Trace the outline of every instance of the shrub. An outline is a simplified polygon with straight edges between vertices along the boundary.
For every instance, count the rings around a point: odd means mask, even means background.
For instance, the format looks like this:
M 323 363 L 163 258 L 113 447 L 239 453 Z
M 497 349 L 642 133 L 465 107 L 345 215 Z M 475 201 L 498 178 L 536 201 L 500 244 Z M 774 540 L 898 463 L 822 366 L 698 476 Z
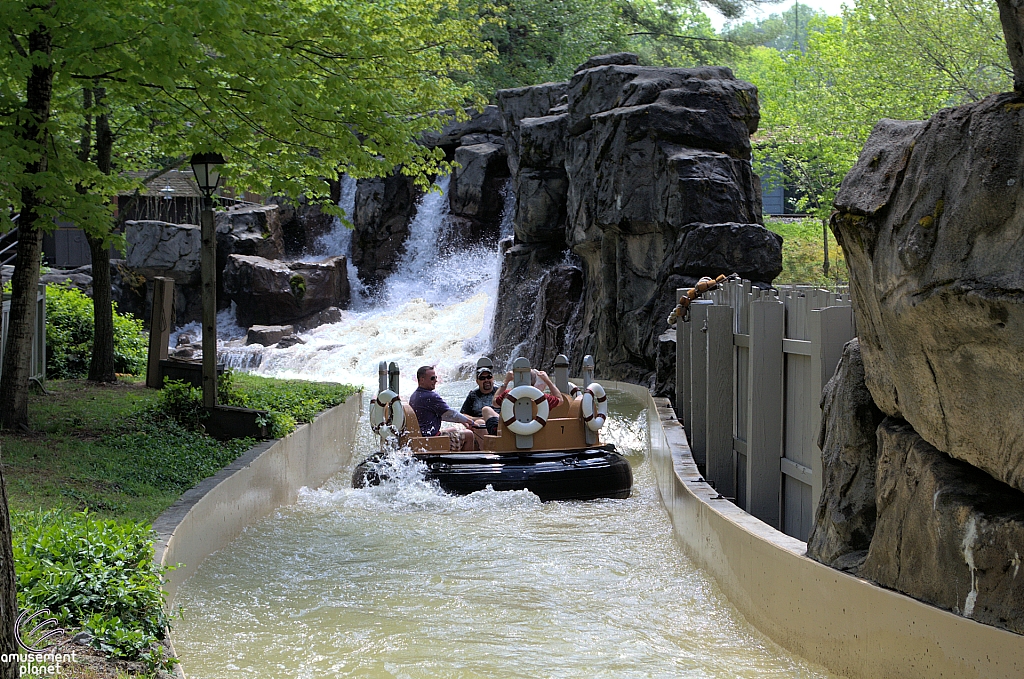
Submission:
M 190 430 L 197 430 L 208 415 L 203 403 L 202 391 L 184 382 L 165 378 L 164 386 L 160 393 L 158 404 L 159 411 Z
M 11 513 L 19 608 L 31 611 L 47 608 L 61 626 L 82 627 L 93 636 L 91 644 L 114 656 L 144 661 L 152 668 L 170 668 L 176 661 L 163 655 L 163 648 L 156 643 L 163 637 L 169 621 L 164 609 L 165 594 L 162 590 L 162 576 L 168 569 L 153 562 L 153 533 L 148 525 L 127 521 L 101 520 L 83 512 L 70 514 L 62 510 Z
M 71 285 L 48 285 L 46 299 L 47 329 L 47 377 L 58 379 L 80 378 L 87 375 L 91 355 L 94 331 L 93 300 Z M 113 314 L 114 336 L 115 370 L 121 373 L 139 374 L 145 369 L 147 358 L 147 344 L 141 321 L 129 314 L 123 315 L 117 312 L 115 302 Z
M 270 411 L 271 436 L 278 438 L 292 432 L 297 424 L 312 421 L 318 413 L 345 402 L 348 397 L 358 390 L 353 385 L 267 378 L 230 371 L 226 371 L 221 383 L 219 395 L 223 404 Z

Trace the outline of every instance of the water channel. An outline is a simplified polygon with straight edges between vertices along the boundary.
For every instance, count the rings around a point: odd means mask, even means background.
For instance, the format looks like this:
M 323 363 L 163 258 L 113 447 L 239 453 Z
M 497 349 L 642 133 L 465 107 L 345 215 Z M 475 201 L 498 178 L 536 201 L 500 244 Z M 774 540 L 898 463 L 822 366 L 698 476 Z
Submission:
M 298 503 L 248 528 L 234 543 L 208 558 L 178 591 L 174 604 L 182 610 L 172 635 L 189 679 L 356 677 L 580 677 L 826 677 L 826 672 L 786 653 L 744 622 L 709 578 L 682 554 L 660 501 L 647 456 L 647 412 L 629 395 L 611 392 L 611 419 L 601 436 L 629 455 L 636 482 L 631 498 L 580 503 L 541 503 L 530 492 L 485 492 L 454 498 L 423 482 L 413 465 L 396 481 L 376 488 L 351 489 L 346 471 L 319 489 L 303 489 Z M 455 406 L 474 385 L 465 379 L 476 355 L 486 351 L 499 262 L 497 247 L 450 253 L 436 252 L 437 232 L 444 224 L 444 205 L 429 195 L 422 202 L 412 248 L 421 247 L 415 264 L 386 284 L 387 298 L 364 301 L 340 323 L 305 334 L 306 344 L 281 350 L 246 347 L 231 339 L 221 349 L 229 363 L 258 373 L 375 384 L 377 360 L 396 359 L 404 370 L 403 397 L 412 392 L 415 366 L 435 363 L 442 378 L 439 393 Z M 370 452 L 376 446 L 364 422 L 356 451 Z

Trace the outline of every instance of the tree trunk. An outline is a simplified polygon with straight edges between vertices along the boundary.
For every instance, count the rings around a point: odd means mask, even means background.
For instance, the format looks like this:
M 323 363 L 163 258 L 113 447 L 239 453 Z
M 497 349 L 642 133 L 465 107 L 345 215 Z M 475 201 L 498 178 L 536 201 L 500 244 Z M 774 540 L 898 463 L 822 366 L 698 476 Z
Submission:
M 0 639 L 3 639 L 3 653 L 19 652 L 15 627 L 18 615 L 16 593 L 16 580 L 8 500 L 2 464 L 0 464 L 0 593 L 2 593 L 2 604 L 3 614 L 0 618 Z M 0 668 L 0 675 L 5 679 L 11 679 L 20 675 L 19 662 L 8 663 Z
M 36 302 L 42 240 L 41 218 L 38 211 L 42 201 L 30 180 L 22 190 L 22 202 L 18 234 L 17 259 L 12 281 L 12 294 L 8 335 L 0 378 L 0 428 L 28 427 L 28 400 L 32 342 L 36 320 Z M 28 147 L 39 155 L 25 164 L 25 174 L 29 178 L 46 172 L 48 167 L 45 127 L 50 115 L 53 73 L 49 60 L 51 52 L 51 34 L 42 23 L 30 33 L 28 38 L 29 54 L 36 59 L 27 81 L 27 116 L 18 134 Z M 6 594 L 0 591 L 0 600 Z M 7 640 L 0 638 L 0 645 Z
M 829 231 L 828 224 L 828 220 L 824 219 L 822 220 L 823 228 L 823 242 L 824 252 L 823 273 L 826 278 L 828 277 L 830 268 L 829 255 L 829 246 L 828 237 Z
M 36 183 L 28 180 L 23 187 L 16 263 L 12 284 L 12 295 L 8 336 L 0 379 L 0 427 L 28 426 L 28 393 L 31 368 L 31 350 L 36 320 L 36 302 L 42 240 L 39 209 L 43 201 L 36 191 Z M 25 164 L 25 176 L 30 179 L 47 171 L 48 163 L 45 127 L 50 118 L 53 72 L 50 56 L 52 52 L 52 37 L 45 21 L 40 21 L 28 35 L 28 53 L 33 63 L 26 85 L 27 113 L 17 133 L 25 147 L 37 154 Z M 15 570 L 6 489 L 0 491 L 0 653 L 10 658 L 19 651 L 16 632 L 17 608 Z M 19 664 L 14 656 L 14 662 L 0 663 L 0 679 L 14 679 L 19 676 Z M 54 6 L 52 2 L 29 5 L 27 12 Z
M 1001 22 L 1004 32 L 1004 36 L 1010 61 L 1014 76 L 1014 89 L 1020 92 L 1024 92 L 1024 0 L 997 0 Z
M 116 382 L 111 291 L 111 277 L 109 247 L 109 241 L 104 234 L 95 235 L 86 231 L 86 237 L 90 247 L 93 282 L 94 336 L 88 380 L 100 382 Z M 111 173 L 113 139 L 107 113 L 103 111 L 96 119 L 96 154 L 95 161 L 99 170 L 105 174 Z M 105 93 L 104 88 L 95 88 L 93 94 L 95 103 L 98 107 L 103 104 Z

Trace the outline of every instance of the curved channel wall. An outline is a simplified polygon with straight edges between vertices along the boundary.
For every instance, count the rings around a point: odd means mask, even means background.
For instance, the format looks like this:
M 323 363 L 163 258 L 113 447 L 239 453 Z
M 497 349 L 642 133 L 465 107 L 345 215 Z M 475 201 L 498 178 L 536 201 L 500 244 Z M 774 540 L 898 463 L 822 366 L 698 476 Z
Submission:
M 605 386 L 630 393 L 646 403 L 649 411 L 651 455 L 662 500 L 673 522 L 675 534 L 689 557 L 711 575 L 746 620 L 782 647 L 843 676 L 868 679 L 1019 678 L 1024 676 L 1024 637 L 958 616 L 820 564 L 804 556 L 807 545 L 774 529 L 718 495 L 699 475 L 682 428 L 666 399 L 653 399 L 645 387 L 602 380 Z M 256 447 L 221 472 L 186 493 L 153 524 L 159 536 L 155 557 L 162 565 L 185 564 L 168 574 L 168 604 L 180 583 L 189 577 L 205 557 L 230 543 L 245 526 L 294 501 L 301 486 L 318 486 L 350 462 L 363 398 L 359 394 L 284 438 Z
M 630 384 L 605 382 L 606 386 L 629 392 L 648 404 L 651 453 L 660 494 L 673 523 L 675 534 L 690 558 L 714 578 L 729 600 L 755 628 L 789 651 L 847 677 L 871 679 L 1024 678 L 1024 637 L 941 610 L 806 558 L 806 543 L 781 533 L 724 499 L 702 479 L 692 458 L 685 435 L 667 399 L 653 399 L 645 388 Z
M 167 606 L 171 606 L 177 587 L 194 573 L 199 564 L 209 555 L 230 543 L 247 526 L 268 515 L 279 507 L 294 503 L 301 487 L 317 487 L 350 463 L 356 438 L 356 429 L 362 408 L 362 392 L 349 396 L 345 403 L 325 411 L 311 423 L 302 425 L 286 437 L 259 444 L 219 472 L 185 493 L 153 523 L 157 537 L 155 559 L 159 564 L 178 567 L 166 575 Z

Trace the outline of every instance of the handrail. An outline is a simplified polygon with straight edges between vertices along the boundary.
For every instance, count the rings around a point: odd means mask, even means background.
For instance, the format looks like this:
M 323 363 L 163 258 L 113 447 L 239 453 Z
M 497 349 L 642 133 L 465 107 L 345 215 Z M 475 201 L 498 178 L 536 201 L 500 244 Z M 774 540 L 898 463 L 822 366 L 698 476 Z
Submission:
M 17 236 L 17 226 L 4 234 L 0 235 L 0 243 L 5 239 L 14 238 L 7 246 L 0 249 L 0 265 L 7 265 L 14 261 L 17 257 L 16 248 L 18 243 Z M 7 257 L 4 256 L 13 249 L 15 253 Z M 12 221 L 16 221 L 20 214 L 19 215 L 15 215 Z

